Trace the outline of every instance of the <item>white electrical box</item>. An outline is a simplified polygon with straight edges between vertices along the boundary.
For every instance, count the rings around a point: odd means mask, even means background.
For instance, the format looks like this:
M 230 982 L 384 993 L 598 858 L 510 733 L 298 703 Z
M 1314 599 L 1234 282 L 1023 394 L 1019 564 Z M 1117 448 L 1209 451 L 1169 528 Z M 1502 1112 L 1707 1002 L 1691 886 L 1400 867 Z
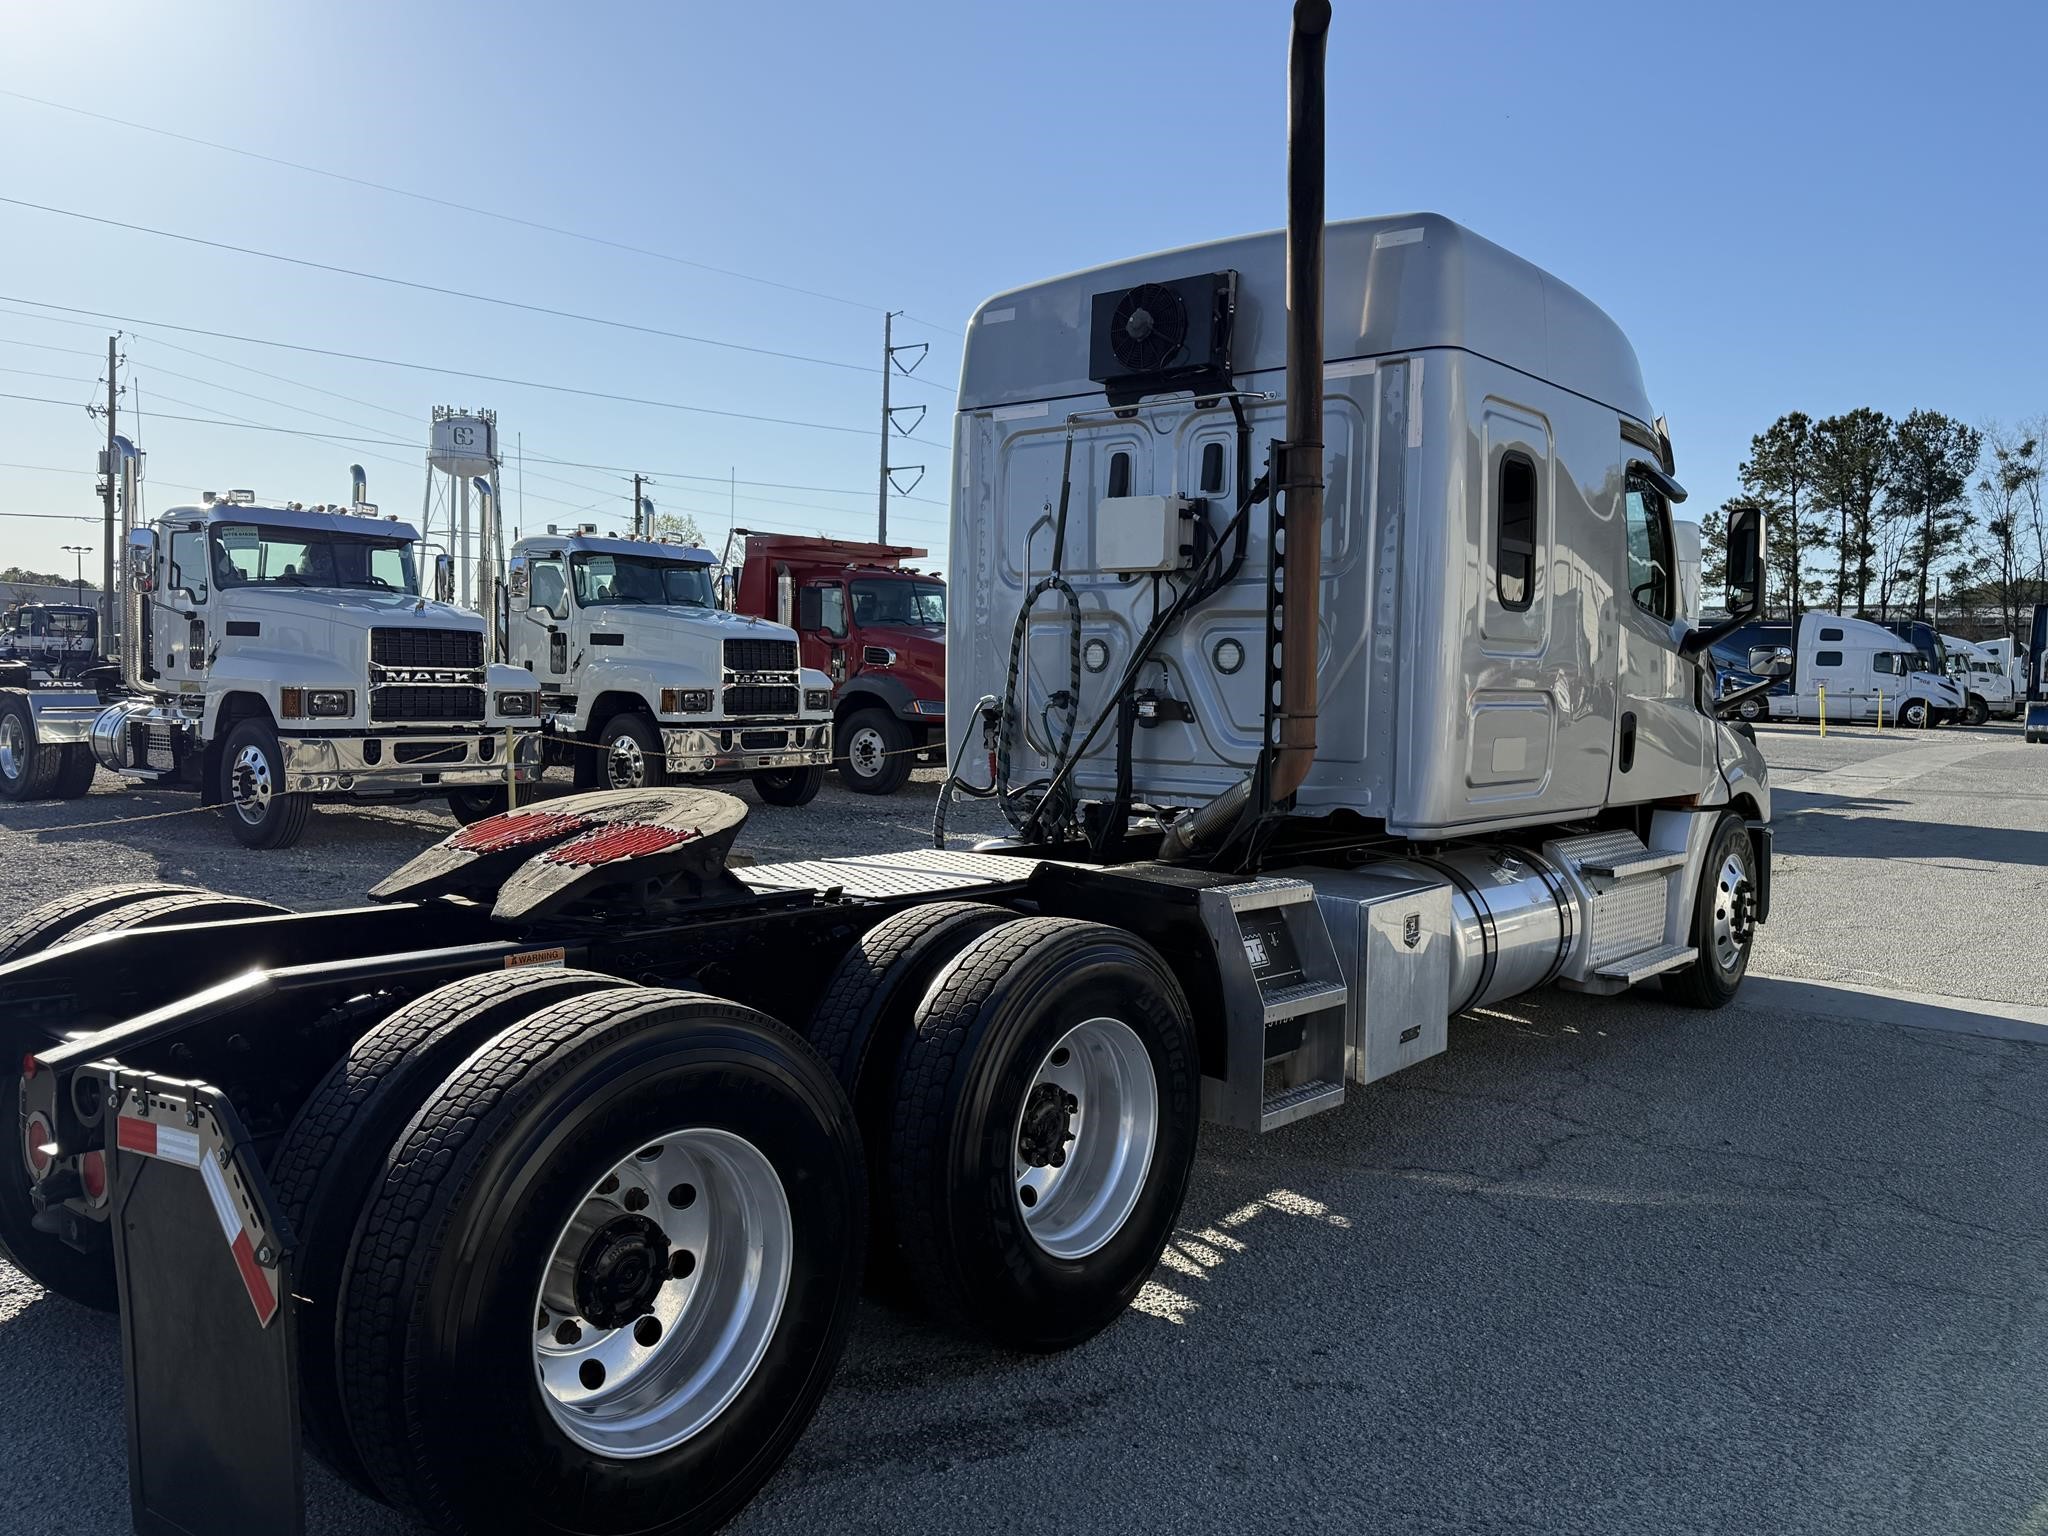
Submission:
M 1174 571 L 1190 563 L 1186 548 L 1191 544 L 1193 508 L 1189 498 L 1174 496 L 1127 496 L 1105 498 L 1097 504 L 1095 518 L 1095 569 L 1107 573 L 1144 573 Z

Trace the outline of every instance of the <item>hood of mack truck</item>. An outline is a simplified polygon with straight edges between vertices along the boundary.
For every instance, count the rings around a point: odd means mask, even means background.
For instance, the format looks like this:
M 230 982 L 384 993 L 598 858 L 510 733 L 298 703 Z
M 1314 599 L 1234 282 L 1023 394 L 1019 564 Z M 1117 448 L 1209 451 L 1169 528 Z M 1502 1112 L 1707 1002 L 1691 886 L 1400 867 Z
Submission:
M 597 643 L 586 645 L 585 665 L 616 661 L 665 671 L 670 667 L 693 674 L 684 683 L 700 681 L 715 686 L 724 668 L 724 647 L 728 640 L 783 641 L 789 645 L 788 671 L 796 669 L 796 634 L 792 629 L 764 619 L 717 610 L 681 606 L 665 607 L 615 604 L 584 611 L 588 618 L 586 636 Z M 616 645 L 596 640 L 596 636 L 620 636 Z
M 886 625 L 872 624 L 859 627 L 857 648 L 851 647 L 855 675 L 883 670 L 911 685 L 919 698 L 942 698 L 944 693 L 946 627 L 942 625 Z M 870 647 L 894 653 L 894 660 L 869 659 Z

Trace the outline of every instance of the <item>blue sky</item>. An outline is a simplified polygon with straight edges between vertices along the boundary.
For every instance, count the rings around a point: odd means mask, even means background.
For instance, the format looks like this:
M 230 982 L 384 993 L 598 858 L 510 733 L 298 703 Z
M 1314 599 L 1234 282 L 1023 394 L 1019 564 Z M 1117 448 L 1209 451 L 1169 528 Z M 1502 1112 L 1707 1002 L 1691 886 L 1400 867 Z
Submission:
M 986 294 L 1081 266 L 1281 222 L 1286 6 L 1278 3 L 559 6 L 353 4 L 13 0 L 0 20 L 0 87 L 809 289 L 815 296 L 518 227 L 0 97 L 0 195 L 440 285 L 873 368 L 884 306 L 910 311 L 898 334 L 933 350 L 897 398 L 932 410 L 896 458 L 934 471 L 891 515 L 891 535 L 942 549 L 945 444 L 961 324 Z M 2048 412 L 2042 92 L 2048 25 L 2041 6 L 1387 6 L 1339 0 L 1331 47 L 1331 216 L 1429 209 L 1449 214 L 1548 268 L 1607 308 L 1633 338 L 1699 511 L 1729 496 L 1748 438 L 1783 410 L 1939 407 L 1977 422 Z M 628 491 L 618 471 L 654 471 L 654 498 L 722 534 L 733 472 L 740 525 L 871 535 L 878 377 L 482 305 L 195 247 L 0 204 L 0 393 L 61 398 L 63 407 L 0 399 L 0 466 L 0 487 L 0 513 L 93 513 L 94 425 L 83 415 L 110 323 L 38 310 L 24 299 L 133 316 L 124 377 L 139 389 L 152 507 L 230 484 L 303 500 L 341 499 L 356 460 L 386 510 L 417 512 L 424 480 L 416 449 L 160 419 L 171 414 L 418 442 L 433 404 L 491 405 L 528 455 L 523 515 L 511 465 L 506 500 L 525 523 L 624 518 Z M 161 322 L 854 430 L 784 427 L 454 379 L 161 330 Z M 97 525 L 0 517 L 0 563 L 70 569 L 60 544 L 98 541 Z

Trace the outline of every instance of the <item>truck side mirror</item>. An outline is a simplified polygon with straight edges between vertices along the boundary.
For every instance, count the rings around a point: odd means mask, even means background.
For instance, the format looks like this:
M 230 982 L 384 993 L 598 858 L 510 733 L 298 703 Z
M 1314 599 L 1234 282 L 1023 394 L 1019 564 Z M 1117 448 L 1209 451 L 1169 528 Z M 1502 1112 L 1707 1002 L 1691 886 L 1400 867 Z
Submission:
M 452 600 L 454 592 L 454 579 L 453 562 L 449 555 L 442 553 L 434 557 L 434 593 L 437 601 L 447 602 Z
M 1727 531 L 1727 580 L 1725 607 L 1729 615 L 1748 617 L 1762 610 L 1763 602 L 1763 526 L 1761 509 L 1752 504 L 1730 508 Z
M 508 565 L 508 587 L 510 599 L 522 603 L 527 599 L 529 591 L 529 573 L 527 561 L 524 556 L 514 556 Z
M 127 574 L 132 590 L 146 595 L 156 590 L 157 547 L 156 534 L 152 529 L 132 529 L 127 535 Z

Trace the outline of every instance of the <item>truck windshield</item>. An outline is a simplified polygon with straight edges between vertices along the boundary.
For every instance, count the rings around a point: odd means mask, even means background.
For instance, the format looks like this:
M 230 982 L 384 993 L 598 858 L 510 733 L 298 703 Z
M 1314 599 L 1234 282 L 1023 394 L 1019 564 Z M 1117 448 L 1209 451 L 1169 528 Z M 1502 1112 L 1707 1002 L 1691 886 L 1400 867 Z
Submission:
M 639 604 L 680 606 L 710 609 L 717 607 L 710 567 L 654 558 L 599 553 L 574 555 L 571 563 L 576 600 L 580 606 Z
M 888 579 L 858 579 L 851 582 L 854 619 L 860 625 L 900 625 L 943 626 L 946 621 L 945 589 L 942 583 L 892 578 Z
M 251 585 L 364 589 L 418 595 L 417 572 L 412 547 L 407 541 L 338 534 L 320 530 L 287 529 L 251 524 L 218 524 L 211 538 L 212 580 L 218 589 Z

